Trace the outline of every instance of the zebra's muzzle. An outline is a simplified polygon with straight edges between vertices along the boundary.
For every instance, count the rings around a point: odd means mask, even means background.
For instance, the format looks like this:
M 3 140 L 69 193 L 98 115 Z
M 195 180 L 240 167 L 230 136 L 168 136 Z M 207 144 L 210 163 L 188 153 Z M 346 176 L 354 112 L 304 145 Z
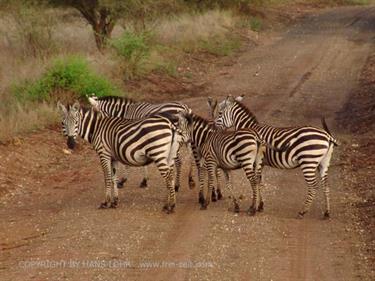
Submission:
M 68 136 L 67 143 L 68 148 L 70 149 L 74 149 L 76 143 L 74 137 L 72 136 Z

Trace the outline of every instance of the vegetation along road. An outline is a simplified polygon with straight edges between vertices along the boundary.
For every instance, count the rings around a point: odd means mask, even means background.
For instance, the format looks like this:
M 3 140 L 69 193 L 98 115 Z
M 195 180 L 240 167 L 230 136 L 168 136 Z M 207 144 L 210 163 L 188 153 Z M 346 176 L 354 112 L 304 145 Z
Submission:
M 227 210 L 231 202 L 226 191 L 224 200 L 212 204 L 204 211 L 199 209 L 197 189 L 190 190 L 185 179 L 177 198 L 177 206 L 175 214 L 167 215 L 161 211 L 165 193 L 163 180 L 154 166 L 150 167 L 149 189 L 141 189 L 137 187 L 141 177 L 140 169 L 133 168 L 125 188 L 120 191 L 120 206 L 116 209 L 96 210 L 103 197 L 103 177 L 98 158 L 89 146 L 80 141 L 79 148 L 71 154 L 64 154 L 65 142 L 58 128 L 41 131 L 26 138 L 21 145 L 1 148 L 1 173 L 6 173 L 10 184 L 16 184 L 17 188 L 12 190 L 13 196 L 2 196 L 0 212 L 0 280 L 265 280 L 374 280 L 373 265 L 362 253 L 362 236 L 352 228 L 356 221 L 354 208 L 355 192 L 345 185 L 345 176 L 341 163 L 345 157 L 342 146 L 335 148 L 328 180 L 331 189 L 332 219 L 323 221 L 324 199 L 320 189 L 310 211 L 303 220 L 296 219 L 306 194 L 306 186 L 300 169 L 285 171 L 265 168 L 263 197 L 265 201 L 265 211 L 252 217 L 243 212 L 235 214 Z M 195 112 L 206 116 L 206 96 L 222 99 L 227 95 L 245 95 L 244 103 L 254 112 L 260 121 L 278 126 L 301 125 L 321 126 L 320 117 L 325 116 L 331 132 L 340 142 L 350 143 L 351 139 L 339 125 L 335 115 L 346 105 L 350 95 L 358 86 L 361 71 L 373 47 L 373 33 L 375 26 L 375 8 L 371 6 L 330 8 L 309 16 L 282 32 L 270 34 L 265 42 L 240 53 L 233 64 L 219 67 L 205 76 L 206 88 L 183 99 Z M 249 185 L 242 171 L 234 171 L 234 190 L 243 196 L 240 210 L 246 210 L 251 200 Z M 187 165 L 183 166 L 183 178 L 187 179 Z

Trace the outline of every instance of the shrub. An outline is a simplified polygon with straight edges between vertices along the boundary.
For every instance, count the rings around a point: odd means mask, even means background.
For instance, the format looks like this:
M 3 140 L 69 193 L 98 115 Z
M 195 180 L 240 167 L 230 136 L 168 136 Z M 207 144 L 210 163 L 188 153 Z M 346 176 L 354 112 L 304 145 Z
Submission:
M 76 98 L 82 98 L 93 93 L 98 96 L 114 95 L 119 94 L 119 90 L 115 87 L 107 80 L 94 73 L 89 69 L 88 64 L 83 58 L 77 57 L 70 57 L 63 59 L 57 59 L 46 71 L 41 78 L 34 82 L 30 81 L 25 81 L 12 87 L 12 91 L 19 101 L 47 101 L 57 99 L 60 97 L 55 95 L 64 92 L 70 92 Z
M 125 31 L 120 37 L 111 41 L 111 45 L 114 49 L 121 60 L 120 65 L 122 69 L 125 79 L 130 79 L 134 77 L 142 74 L 142 68 L 146 60 L 150 54 L 150 49 L 149 42 L 151 37 L 149 32 L 144 32 L 138 33 L 131 31 Z
M 260 31 L 262 26 L 262 22 L 260 18 L 256 17 L 251 17 L 248 21 L 249 26 L 251 30 L 258 32 Z

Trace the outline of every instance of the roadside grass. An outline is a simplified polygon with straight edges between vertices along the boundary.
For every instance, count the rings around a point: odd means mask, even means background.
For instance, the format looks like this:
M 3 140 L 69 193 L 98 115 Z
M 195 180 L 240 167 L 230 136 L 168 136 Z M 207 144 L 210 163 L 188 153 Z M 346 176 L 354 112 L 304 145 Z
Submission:
M 54 105 L 46 102 L 21 104 L 16 100 L 8 97 L 8 100 L 0 106 L 0 143 L 5 143 L 11 141 L 15 136 L 20 135 L 44 128 L 49 125 L 56 124 L 59 120 L 59 116 Z
M 26 80 L 12 84 L 10 91 L 20 103 L 31 102 L 49 102 L 58 100 L 65 97 L 58 94 L 65 93 L 71 93 L 71 98 L 82 99 L 93 93 L 98 97 L 119 94 L 119 90 L 106 79 L 98 75 L 91 70 L 87 62 L 84 58 L 76 56 L 71 56 L 69 57 L 56 59 L 46 70 L 41 77 L 34 81 Z
M 245 11 L 237 9 L 232 5 L 231 9 L 191 10 L 187 9 L 177 15 L 170 14 L 149 22 L 145 21 L 140 27 L 133 23 L 124 27 L 116 26 L 110 50 L 103 54 L 97 51 L 91 29 L 77 11 L 22 7 L 16 6 L 10 10 L 0 11 L 0 35 L 4 38 L 0 42 L 0 80 L 0 94 L 2 101 L 0 108 L 0 141 L 24 132 L 39 128 L 56 121 L 55 102 L 58 98 L 66 102 L 76 98 L 83 99 L 92 92 L 99 96 L 120 94 L 126 87 L 128 80 L 139 79 L 153 72 L 174 77 L 194 77 L 191 72 L 180 71 L 181 67 L 193 56 L 208 54 L 216 56 L 229 56 L 241 47 L 244 42 L 239 33 L 246 29 L 258 32 L 267 28 L 267 11 L 285 9 L 292 5 L 307 4 L 320 6 L 366 4 L 374 1 L 366 0 L 252 0 Z

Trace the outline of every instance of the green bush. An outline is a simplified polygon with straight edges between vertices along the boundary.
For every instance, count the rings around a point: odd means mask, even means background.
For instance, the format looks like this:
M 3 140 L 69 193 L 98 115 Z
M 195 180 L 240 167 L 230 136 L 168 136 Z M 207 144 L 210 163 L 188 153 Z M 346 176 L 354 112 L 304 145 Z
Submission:
M 97 96 L 115 95 L 119 93 L 118 89 L 112 85 L 109 81 L 92 72 L 89 68 L 88 63 L 83 58 L 77 57 L 70 57 L 63 59 L 57 59 L 46 71 L 38 81 L 25 81 L 12 87 L 12 91 L 19 101 L 47 101 L 60 98 L 56 94 L 63 92 L 71 92 L 75 98 L 82 98 L 93 93 Z
M 256 17 L 251 17 L 248 22 L 249 26 L 250 26 L 251 30 L 258 32 L 260 31 L 262 26 L 262 22 L 260 18 Z
M 142 74 L 142 68 L 146 60 L 150 54 L 150 49 L 149 42 L 151 37 L 149 32 L 144 32 L 138 33 L 130 31 L 125 31 L 122 36 L 118 38 L 111 41 L 111 45 L 114 49 L 121 60 L 120 64 L 124 75 L 126 79 L 130 79 L 134 77 Z

